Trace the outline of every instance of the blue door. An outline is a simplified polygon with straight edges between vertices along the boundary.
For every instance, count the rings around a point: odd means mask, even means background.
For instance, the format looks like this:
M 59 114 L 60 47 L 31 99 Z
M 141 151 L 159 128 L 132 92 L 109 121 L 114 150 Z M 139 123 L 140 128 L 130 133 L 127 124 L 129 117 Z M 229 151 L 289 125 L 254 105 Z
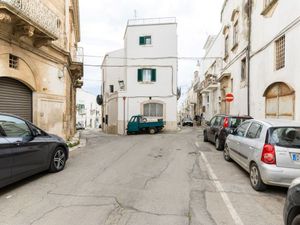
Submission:
M 133 116 L 129 122 L 128 125 L 128 132 L 138 132 L 139 130 L 139 117 L 135 116 Z

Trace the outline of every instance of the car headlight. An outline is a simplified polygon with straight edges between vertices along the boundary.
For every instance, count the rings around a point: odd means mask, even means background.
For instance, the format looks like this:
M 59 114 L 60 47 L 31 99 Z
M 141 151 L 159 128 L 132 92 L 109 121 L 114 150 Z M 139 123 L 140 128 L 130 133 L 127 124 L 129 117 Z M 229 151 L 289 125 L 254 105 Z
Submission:
M 289 189 L 292 188 L 300 183 L 300 178 L 295 178 L 297 179 L 294 179 L 289 187 Z

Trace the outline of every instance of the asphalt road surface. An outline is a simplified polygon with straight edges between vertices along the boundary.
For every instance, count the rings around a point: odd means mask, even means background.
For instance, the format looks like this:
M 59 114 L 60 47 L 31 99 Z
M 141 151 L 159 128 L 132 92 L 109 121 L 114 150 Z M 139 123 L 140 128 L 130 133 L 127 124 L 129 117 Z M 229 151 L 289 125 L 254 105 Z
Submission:
M 258 193 L 251 188 L 248 175 L 237 164 L 224 161 L 222 152 L 216 151 L 210 143 L 203 143 L 203 137 L 201 128 L 183 128 L 181 132 L 150 135 L 141 135 L 121 136 L 105 135 L 98 131 L 84 131 L 83 135 L 87 138 L 87 146 L 72 152 L 70 158 L 64 171 L 56 174 L 42 173 L 0 190 L 0 225 L 216 225 L 220 224 L 233 225 L 283 225 L 282 212 L 287 190 L 286 188 L 270 187 L 265 193 Z

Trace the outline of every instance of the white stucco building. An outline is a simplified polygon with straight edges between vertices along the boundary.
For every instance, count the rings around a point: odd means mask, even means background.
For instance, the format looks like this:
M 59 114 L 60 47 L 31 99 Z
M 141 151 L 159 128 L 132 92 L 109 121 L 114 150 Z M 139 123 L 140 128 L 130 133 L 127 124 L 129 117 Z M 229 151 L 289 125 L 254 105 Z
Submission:
M 86 128 L 98 128 L 101 122 L 101 107 L 97 104 L 96 100 L 96 96 L 92 94 L 81 89 L 77 89 L 76 104 L 76 124 L 80 123 L 82 125 Z
M 221 71 L 223 64 L 222 55 L 223 51 L 222 50 L 222 46 L 223 40 L 221 32 L 215 36 L 209 36 L 204 46 L 205 55 L 202 61 L 202 64 L 200 68 L 200 75 L 202 82 L 198 84 L 196 90 L 198 94 L 199 102 L 202 106 L 200 108 L 203 115 L 206 120 L 210 120 L 214 115 L 220 112 L 222 104 L 220 85 L 218 81 L 221 75 Z
M 280 0 L 264 0 L 260 1 L 254 0 L 225 0 L 221 13 L 221 22 L 222 28 L 219 34 L 215 36 L 209 36 L 204 48 L 206 52 L 201 68 L 200 77 L 204 79 L 196 89 L 198 93 L 198 102 L 207 121 L 218 113 L 241 115 L 250 115 L 257 119 L 270 118 L 300 120 L 300 89 L 299 82 L 300 64 L 296 62 L 300 55 L 300 48 L 298 40 L 300 36 L 300 1 L 294 0 L 288 2 Z M 233 93 L 235 100 L 230 104 L 225 102 L 226 93 Z M 222 60 L 214 59 L 210 57 L 222 58 Z
M 103 87 L 103 130 L 109 133 L 113 133 L 124 134 L 127 127 L 127 123 L 131 116 L 141 114 L 148 118 L 148 120 L 155 120 L 161 118 L 166 122 L 166 130 L 177 130 L 177 72 L 178 68 L 177 57 L 177 24 L 175 18 L 158 18 L 156 19 L 143 19 L 129 20 L 126 29 L 124 37 L 124 48 L 107 54 L 102 63 Z
M 233 93 L 235 100 L 231 103 L 225 103 L 226 108 L 221 111 L 228 114 L 243 115 L 248 115 L 247 93 L 248 89 L 247 82 L 247 65 L 248 63 L 247 54 L 249 39 L 249 10 L 247 1 L 243 0 L 226 0 L 221 12 L 222 34 L 223 42 L 222 46 L 223 68 L 219 79 L 221 86 L 221 98 L 224 99 L 227 93 Z M 255 36 L 259 39 L 260 34 Z M 262 2 L 261 0 L 256 2 Z
M 300 1 L 296 0 L 285 1 L 279 0 L 257 1 L 253 2 L 252 13 L 251 50 L 250 73 L 250 111 L 251 115 L 257 118 L 275 118 L 292 119 L 300 121 L 300 66 L 299 62 L 300 54 L 300 46 L 299 42 L 300 32 Z

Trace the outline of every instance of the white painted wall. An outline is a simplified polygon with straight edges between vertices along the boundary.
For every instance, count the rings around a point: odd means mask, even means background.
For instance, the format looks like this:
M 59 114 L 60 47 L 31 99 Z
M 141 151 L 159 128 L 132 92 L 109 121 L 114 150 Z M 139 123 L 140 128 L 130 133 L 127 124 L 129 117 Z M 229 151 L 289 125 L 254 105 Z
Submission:
M 223 30 L 221 31 L 223 32 L 225 27 L 228 26 L 229 44 L 229 53 L 228 60 L 224 61 L 223 70 L 223 74 L 226 73 L 231 74 L 231 79 L 233 79 L 233 87 L 231 88 L 235 98 L 234 102 L 230 103 L 230 114 L 241 115 L 247 115 L 247 85 L 246 80 L 242 82 L 241 77 L 241 60 L 246 57 L 246 52 L 244 51 L 247 46 L 247 37 L 248 33 L 247 24 L 248 20 L 247 18 L 247 14 L 245 10 L 245 6 L 246 0 L 231 0 L 226 2 L 221 15 L 221 19 Z M 232 16 L 235 10 L 238 11 L 238 15 L 239 37 L 238 45 L 236 49 L 232 50 L 233 44 L 233 27 Z M 223 58 L 225 53 L 225 36 L 222 32 L 223 39 Z
M 289 1 L 278 1 L 278 3 L 271 14 L 266 17 L 261 15 L 263 8 L 263 1 L 255 1 L 253 9 L 252 44 L 252 54 L 256 54 L 251 59 L 251 115 L 257 118 L 265 118 L 265 99 L 263 96 L 264 92 L 268 86 L 275 82 L 282 81 L 294 88 L 296 94 L 295 103 L 295 119 L 300 121 L 300 69 L 299 59 L 300 57 L 300 48 L 299 44 L 300 30 L 300 25 L 299 23 L 288 31 L 282 32 L 284 30 L 294 21 L 299 17 L 300 7 L 300 0 L 291 0 Z M 280 36 L 281 32 L 285 34 L 286 54 L 286 65 L 284 68 L 277 71 L 275 69 L 275 39 Z M 255 53 L 263 47 L 267 47 L 264 50 L 257 54 Z
M 124 60 L 118 62 L 109 60 L 108 56 L 102 64 L 107 63 L 111 65 L 123 63 L 125 65 L 124 68 L 113 69 L 103 68 L 104 92 L 104 105 L 111 96 L 107 94 L 110 83 L 117 84 L 117 79 L 124 78 L 126 88 L 123 92 L 116 89 L 118 105 L 116 114 L 118 119 L 118 134 L 124 134 L 124 115 L 125 117 L 125 123 L 127 128 L 127 121 L 134 115 L 143 114 L 143 104 L 150 102 L 164 104 L 164 114 L 163 118 L 166 122 L 166 130 L 176 130 L 177 128 L 177 41 L 177 23 L 170 23 L 164 24 L 156 23 L 154 24 L 127 26 L 124 38 L 124 50 L 108 54 L 110 56 L 118 54 L 123 55 Z M 146 83 L 138 82 L 138 69 L 147 68 L 156 69 L 156 82 Z M 152 44 L 147 46 L 139 45 L 139 36 L 151 36 Z M 125 113 L 124 110 L 124 96 L 125 98 Z M 147 58 L 155 58 L 153 59 L 145 59 Z M 117 73 L 121 75 L 116 76 Z

